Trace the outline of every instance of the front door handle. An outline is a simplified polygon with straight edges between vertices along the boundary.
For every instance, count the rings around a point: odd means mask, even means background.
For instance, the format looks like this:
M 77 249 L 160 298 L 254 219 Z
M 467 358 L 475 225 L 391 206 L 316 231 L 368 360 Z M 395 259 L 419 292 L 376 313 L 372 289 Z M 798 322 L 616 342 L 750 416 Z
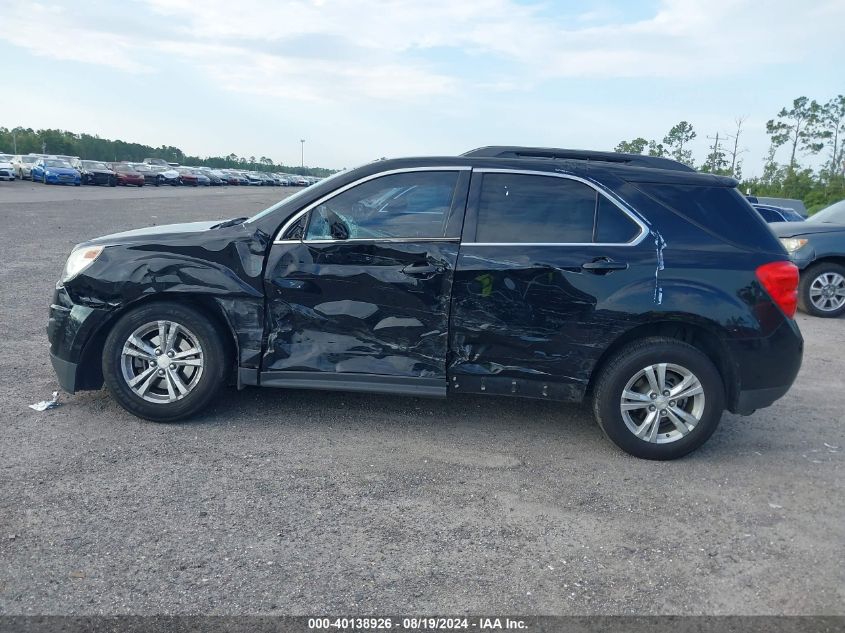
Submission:
M 419 263 L 417 264 L 409 264 L 402 269 L 402 272 L 411 276 L 429 276 L 443 271 L 443 268 L 426 263 Z
M 629 265 L 625 262 L 617 262 L 605 257 L 603 257 L 592 261 L 583 263 L 581 267 L 584 270 L 596 274 L 603 274 L 617 270 L 626 270 Z

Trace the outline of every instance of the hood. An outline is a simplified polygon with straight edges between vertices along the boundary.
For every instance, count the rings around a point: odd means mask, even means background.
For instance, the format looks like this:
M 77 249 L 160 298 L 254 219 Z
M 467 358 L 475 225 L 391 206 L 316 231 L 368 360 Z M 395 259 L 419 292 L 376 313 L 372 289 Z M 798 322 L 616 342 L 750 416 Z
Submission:
M 108 174 L 110 175 L 115 173 L 111 170 L 107 169 L 95 168 L 81 168 L 80 171 L 88 173 L 99 174 Z
M 76 175 L 80 172 L 73 168 L 57 167 L 53 167 L 45 166 L 43 171 L 59 174 L 63 174 Z
M 777 237 L 794 237 L 804 235 L 808 235 L 839 232 L 845 232 L 845 225 L 818 222 L 775 222 L 768 225 Z
M 143 228 L 102 236 L 83 243 L 85 245 L 113 245 L 134 242 L 146 242 L 155 243 L 158 239 L 187 234 L 203 232 L 220 223 L 220 220 L 163 225 Z
M 12 169 L 12 163 L 5 161 L 0 161 L 0 168 L 8 169 Z

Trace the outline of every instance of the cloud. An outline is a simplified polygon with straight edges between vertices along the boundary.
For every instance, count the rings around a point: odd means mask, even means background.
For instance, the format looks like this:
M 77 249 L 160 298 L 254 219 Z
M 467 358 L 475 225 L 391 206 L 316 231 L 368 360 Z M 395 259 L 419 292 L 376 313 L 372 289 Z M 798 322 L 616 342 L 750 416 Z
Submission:
M 476 0 L 472 2 L 397 0 L 239 0 L 204 0 L 200 9 L 194 0 L 140 0 L 122 7 L 134 20 L 102 20 L 103 4 L 74 6 L 14 1 L 4 17 L 0 38 L 42 56 L 108 66 L 133 73 L 156 71 L 154 65 L 138 63 L 152 50 L 162 52 L 205 73 L 229 91 L 274 95 L 284 91 L 286 98 L 307 101 L 331 99 L 340 94 L 349 99 L 382 99 L 392 102 L 450 95 L 463 89 L 499 92 L 566 78 L 683 78 L 736 76 L 764 66 L 801 60 L 809 49 L 839 51 L 840 25 L 845 22 L 845 4 L 838 0 L 805 1 L 770 0 L 762 12 L 759 3 L 748 0 L 663 0 L 648 18 L 626 16 L 626 4 L 555 13 L 548 4 L 526 4 L 515 0 Z M 162 26 L 154 37 L 136 33 L 139 20 Z M 447 61 L 460 55 L 480 62 L 466 67 Z
M 132 56 L 138 50 L 138 42 L 131 37 L 120 33 L 105 32 L 80 23 L 81 15 L 74 5 L 47 5 L 36 2 L 9 3 L 3 10 L 0 25 L 0 39 L 28 50 L 35 55 L 43 57 L 111 67 L 131 73 L 147 73 L 151 70 Z

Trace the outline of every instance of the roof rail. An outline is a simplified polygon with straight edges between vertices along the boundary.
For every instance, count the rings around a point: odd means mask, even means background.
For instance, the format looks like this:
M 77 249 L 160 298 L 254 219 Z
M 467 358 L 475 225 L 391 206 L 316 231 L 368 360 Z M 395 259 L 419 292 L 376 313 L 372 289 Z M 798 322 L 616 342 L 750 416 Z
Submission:
M 569 160 L 608 162 L 640 167 L 647 167 L 679 171 L 697 171 L 687 165 L 671 159 L 637 154 L 553 148 L 545 148 L 510 146 L 487 146 L 461 154 L 465 157 L 488 158 L 523 158 Z

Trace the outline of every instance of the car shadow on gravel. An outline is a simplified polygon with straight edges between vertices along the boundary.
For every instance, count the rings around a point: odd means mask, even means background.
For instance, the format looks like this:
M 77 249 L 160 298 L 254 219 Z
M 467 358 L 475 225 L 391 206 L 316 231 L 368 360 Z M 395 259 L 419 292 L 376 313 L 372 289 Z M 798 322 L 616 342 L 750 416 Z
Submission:
M 613 455 L 621 459 L 639 461 L 617 449 L 603 435 L 586 404 L 580 404 L 465 394 L 442 400 L 388 395 L 289 389 L 227 388 L 204 412 L 192 418 L 162 425 L 137 418 L 122 409 L 104 389 L 65 397 L 68 413 L 76 409 L 74 417 L 85 410 L 86 424 L 100 420 L 124 426 L 143 425 L 163 426 L 177 433 L 231 428 L 284 434 L 303 431 L 357 433 L 436 433 L 461 439 L 490 437 L 530 445 L 555 444 L 597 458 Z M 698 450 L 682 458 L 683 462 L 743 461 L 795 450 L 781 435 L 760 434 L 766 412 L 748 418 L 726 413 L 714 436 Z

